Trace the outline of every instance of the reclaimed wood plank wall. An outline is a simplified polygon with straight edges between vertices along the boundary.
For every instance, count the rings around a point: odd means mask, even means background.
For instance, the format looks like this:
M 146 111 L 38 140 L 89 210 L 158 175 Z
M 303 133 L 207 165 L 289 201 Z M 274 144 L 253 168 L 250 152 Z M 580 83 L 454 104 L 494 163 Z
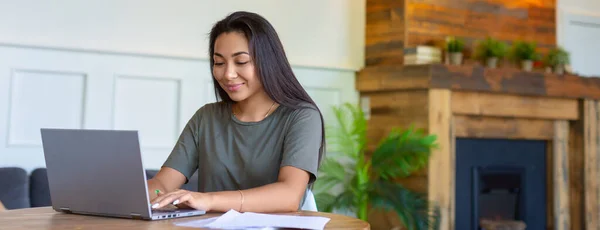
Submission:
M 378 65 L 387 65 L 402 64 L 403 60 L 403 55 L 405 33 L 404 28 L 405 21 L 404 20 L 404 0 L 367 0 L 366 14 L 365 62 L 367 66 Z
M 467 44 L 467 56 L 474 41 L 490 36 L 510 43 L 519 40 L 536 41 L 543 53 L 556 45 L 556 0 L 529 0 L 525 1 L 505 0 L 367 0 L 365 66 L 384 65 L 395 65 L 402 64 L 402 50 L 406 47 L 427 44 L 438 44 L 450 35 L 464 38 Z
M 367 135 L 368 141 L 367 154 L 372 153 L 378 143 L 394 128 L 406 128 L 410 126 L 419 129 L 428 130 L 429 118 L 429 98 L 427 90 L 414 90 L 410 91 L 396 91 L 384 92 L 362 93 L 361 96 L 369 98 L 369 103 L 370 117 L 367 122 Z M 372 210 L 369 215 L 369 221 L 372 229 L 391 229 L 402 226 L 402 224 L 396 213 L 392 211 L 387 212 L 380 210 Z M 396 178 L 395 182 L 402 185 L 411 190 L 422 193 L 427 193 L 428 189 L 428 184 L 427 167 L 422 170 L 414 173 L 410 176 L 406 178 Z

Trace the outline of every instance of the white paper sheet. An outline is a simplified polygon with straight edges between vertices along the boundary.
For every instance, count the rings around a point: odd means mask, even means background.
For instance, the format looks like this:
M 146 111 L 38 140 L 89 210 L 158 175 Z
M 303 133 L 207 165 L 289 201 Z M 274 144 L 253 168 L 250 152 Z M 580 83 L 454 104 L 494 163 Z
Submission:
M 176 222 L 175 225 L 185 227 L 208 228 L 233 229 L 238 229 L 242 228 L 246 229 L 253 228 L 259 229 L 272 228 L 288 228 L 311 229 L 323 229 L 330 219 L 325 217 L 301 216 L 283 215 L 262 214 L 249 212 L 244 213 L 240 213 L 234 210 L 231 210 L 221 216 L 207 219 L 187 221 Z

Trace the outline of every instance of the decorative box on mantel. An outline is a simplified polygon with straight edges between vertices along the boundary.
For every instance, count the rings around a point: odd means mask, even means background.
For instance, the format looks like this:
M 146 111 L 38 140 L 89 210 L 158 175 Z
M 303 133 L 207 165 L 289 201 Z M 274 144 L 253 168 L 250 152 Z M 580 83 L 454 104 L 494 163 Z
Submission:
M 371 148 L 393 127 L 405 128 L 411 125 L 437 135 L 440 147 L 432 153 L 428 169 L 397 181 L 408 187 L 428 194 L 429 199 L 437 204 L 441 212 L 441 229 L 478 229 L 485 220 L 524 223 L 527 229 L 599 229 L 599 153 L 600 79 L 568 75 L 558 75 L 534 72 L 523 72 L 517 69 L 487 69 L 480 66 L 449 66 L 441 64 L 367 67 L 358 73 L 356 84 L 363 102 L 367 102 L 369 118 L 368 133 Z M 390 223 L 400 223 L 388 214 L 386 220 L 381 219 L 383 215 L 373 215 L 371 219 L 373 228 L 391 229 Z

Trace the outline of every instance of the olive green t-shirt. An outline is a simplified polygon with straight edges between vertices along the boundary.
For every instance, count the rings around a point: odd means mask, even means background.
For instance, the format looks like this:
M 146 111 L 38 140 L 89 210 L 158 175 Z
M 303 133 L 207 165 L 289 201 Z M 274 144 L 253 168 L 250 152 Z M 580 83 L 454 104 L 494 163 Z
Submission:
M 280 168 L 284 166 L 292 166 L 307 171 L 310 176 L 309 184 L 315 181 L 317 174 L 318 163 L 322 132 L 320 113 L 311 105 L 307 103 L 308 108 L 293 109 L 288 107 L 280 106 L 264 119 L 258 122 L 244 122 L 237 119 L 231 112 L 231 104 L 223 102 L 217 102 L 204 105 L 193 115 L 184 128 L 172 151 L 163 166 L 169 167 L 179 171 L 189 179 L 198 169 L 198 192 L 207 192 L 246 189 L 257 187 L 276 182 L 278 178 Z

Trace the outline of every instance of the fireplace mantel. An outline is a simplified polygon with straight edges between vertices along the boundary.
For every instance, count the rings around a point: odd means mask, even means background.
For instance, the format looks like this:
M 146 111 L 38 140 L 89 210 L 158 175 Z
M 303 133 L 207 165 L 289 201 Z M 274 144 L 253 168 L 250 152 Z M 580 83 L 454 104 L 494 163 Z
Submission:
M 433 152 L 427 170 L 397 181 L 409 188 L 428 193 L 429 198 L 441 208 L 441 229 L 454 229 L 455 205 L 455 138 L 497 138 L 547 141 L 548 150 L 547 195 L 548 199 L 547 226 L 556 229 L 598 229 L 598 196 L 599 192 L 598 171 L 598 120 L 600 116 L 600 78 L 590 78 L 573 75 L 560 75 L 537 72 L 525 72 L 510 68 L 488 69 L 478 65 L 470 66 L 451 66 L 440 64 L 427 65 L 366 67 L 358 73 L 356 85 L 369 116 L 368 133 L 371 148 L 392 128 L 413 126 L 424 129 L 437 136 L 440 147 Z M 398 224 L 398 220 L 382 219 L 384 215 L 372 215 L 373 228 L 391 228 Z
M 600 99 L 600 77 L 585 77 L 567 74 L 561 75 L 539 72 L 525 72 L 515 68 L 505 68 L 491 69 L 478 65 L 455 66 L 440 64 L 426 64 L 428 65 L 371 66 L 365 68 L 358 73 L 356 86 L 360 92 L 375 92 L 399 90 L 436 89 L 448 89 L 454 91 L 469 91 L 549 97 L 578 98 Z

